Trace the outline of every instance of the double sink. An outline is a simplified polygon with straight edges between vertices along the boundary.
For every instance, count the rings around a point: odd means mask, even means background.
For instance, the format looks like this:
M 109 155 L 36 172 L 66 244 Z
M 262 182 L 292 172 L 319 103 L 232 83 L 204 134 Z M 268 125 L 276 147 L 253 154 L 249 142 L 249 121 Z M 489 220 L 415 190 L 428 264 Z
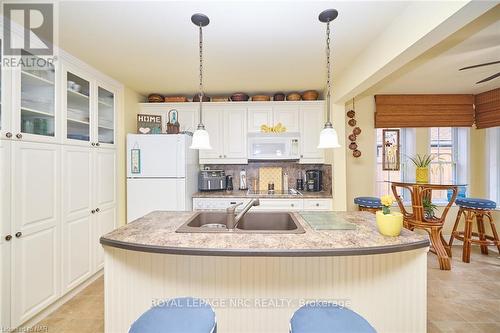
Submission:
M 226 225 L 227 219 L 227 213 L 223 212 L 198 212 L 175 231 L 181 233 L 262 233 L 285 234 L 298 234 L 305 233 L 305 231 L 300 223 L 292 213 L 284 212 L 251 212 L 245 214 L 238 223 L 234 229 L 228 229 Z

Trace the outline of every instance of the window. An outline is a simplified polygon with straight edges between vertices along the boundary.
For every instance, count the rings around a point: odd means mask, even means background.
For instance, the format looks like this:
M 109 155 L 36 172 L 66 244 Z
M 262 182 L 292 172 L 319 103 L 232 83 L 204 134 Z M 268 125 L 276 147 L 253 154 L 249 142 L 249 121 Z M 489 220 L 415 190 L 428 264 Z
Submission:
M 430 168 L 430 179 L 432 183 L 445 184 L 452 184 L 467 183 L 467 159 L 468 147 L 467 143 L 468 135 L 468 129 L 462 128 L 440 127 L 440 128 L 430 128 L 430 153 L 435 156 Z M 433 191 L 433 199 L 440 201 L 447 201 L 448 192 L 444 191 Z
M 415 150 L 415 129 L 406 128 L 400 129 L 400 171 L 386 171 L 382 170 L 382 140 L 383 142 L 382 133 L 383 129 L 378 128 L 376 134 L 376 180 L 376 196 L 380 197 L 381 195 L 392 194 L 390 183 L 387 181 L 405 181 L 411 179 L 411 172 L 408 165 L 406 156 L 413 155 Z M 409 199 L 408 194 L 403 191 L 402 195 L 404 199 Z
M 487 129 L 487 153 L 488 159 L 487 164 L 488 186 L 489 198 L 495 202 L 500 203 L 500 127 Z

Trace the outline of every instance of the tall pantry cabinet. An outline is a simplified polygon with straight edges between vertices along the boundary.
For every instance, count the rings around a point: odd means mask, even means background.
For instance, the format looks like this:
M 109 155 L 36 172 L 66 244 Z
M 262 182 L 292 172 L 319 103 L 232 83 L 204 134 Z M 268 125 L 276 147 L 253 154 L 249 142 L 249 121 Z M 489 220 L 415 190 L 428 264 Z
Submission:
M 70 55 L 61 52 L 55 66 L 40 70 L 24 67 L 9 69 L 3 68 L 1 73 L 0 136 L 0 255 L 0 327 L 18 327 L 29 320 L 70 291 L 99 272 L 103 264 L 102 248 L 98 237 L 114 229 L 116 224 L 117 172 L 116 149 L 116 119 L 120 112 L 123 88 L 119 83 L 105 76 Z

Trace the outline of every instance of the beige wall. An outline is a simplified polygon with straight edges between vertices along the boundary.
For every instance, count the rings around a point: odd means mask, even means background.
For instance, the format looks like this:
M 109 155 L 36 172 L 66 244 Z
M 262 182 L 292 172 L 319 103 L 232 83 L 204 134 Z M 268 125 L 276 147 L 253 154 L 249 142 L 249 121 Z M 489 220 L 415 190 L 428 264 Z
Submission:
M 139 111 L 139 102 L 144 102 L 144 97 L 129 88 L 125 87 L 123 100 L 124 108 L 123 106 L 124 114 L 118 119 L 117 146 L 117 161 L 119 170 L 118 173 L 118 226 L 126 225 L 126 133 L 135 133 L 136 129 L 136 116 Z
M 371 196 L 375 195 L 376 150 L 375 146 L 376 134 L 374 126 L 374 120 L 375 104 L 373 94 L 359 98 L 355 103 L 356 109 L 356 117 L 357 125 L 362 129 L 362 133 L 358 138 L 357 143 L 363 155 L 359 158 L 354 158 L 348 147 L 348 143 L 344 145 L 346 152 L 347 205 L 348 210 L 353 210 L 357 209 L 353 202 L 354 198 L 358 196 Z M 470 148 L 469 161 L 470 171 L 468 194 L 472 197 L 487 198 L 486 157 L 486 135 L 485 130 L 478 130 L 473 128 L 470 132 Z M 429 132 L 427 128 L 416 129 L 416 153 L 428 153 Z M 457 209 L 453 207 L 448 214 L 443 233 L 446 235 L 450 235 L 457 213 Z M 494 212 L 494 218 L 496 222 L 497 229 L 500 229 L 500 211 Z M 346 108 L 351 107 L 348 104 Z M 346 130 L 349 132 L 350 128 Z

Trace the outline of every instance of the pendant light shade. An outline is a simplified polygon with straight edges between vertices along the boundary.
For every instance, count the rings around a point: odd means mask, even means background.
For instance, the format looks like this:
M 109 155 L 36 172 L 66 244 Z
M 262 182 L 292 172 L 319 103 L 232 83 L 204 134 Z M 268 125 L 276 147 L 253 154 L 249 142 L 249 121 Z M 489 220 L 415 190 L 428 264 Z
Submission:
M 209 134 L 202 122 L 203 91 L 203 35 L 202 28 L 209 24 L 209 19 L 206 15 L 202 14 L 194 14 L 191 18 L 192 23 L 196 25 L 199 29 L 199 118 L 199 123 L 196 130 L 193 135 L 192 143 L 190 149 L 204 150 L 208 150 L 212 149 L 210 143 Z
M 319 142 L 318 149 L 339 148 L 341 147 L 338 140 L 338 136 L 336 130 L 334 129 L 330 120 L 331 113 L 330 108 L 331 83 L 330 48 L 330 22 L 334 20 L 338 15 L 338 11 L 334 9 L 329 9 L 322 12 L 319 16 L 319 20 L 327 25 L 326 30 L 327 71 L 326 99 L 326 106 L 327 120 L 323 129 L 320 133 L 320 138 Z
M 212 148 L 210 144 L 209 134 L 208 133 L 204 127 L 202 128 L 198 127 L 198 129 L 194 132 L 192 142 L 190 149 L 207 150 L 213 149 Z
M 317 148 L 321 149 L 334 148 L 339 148 L 341 147 L 338 141 L 338 137 L 337 133 L 333 127 L 325 127 L 320 133 L 320 137 L 319 144 Z

